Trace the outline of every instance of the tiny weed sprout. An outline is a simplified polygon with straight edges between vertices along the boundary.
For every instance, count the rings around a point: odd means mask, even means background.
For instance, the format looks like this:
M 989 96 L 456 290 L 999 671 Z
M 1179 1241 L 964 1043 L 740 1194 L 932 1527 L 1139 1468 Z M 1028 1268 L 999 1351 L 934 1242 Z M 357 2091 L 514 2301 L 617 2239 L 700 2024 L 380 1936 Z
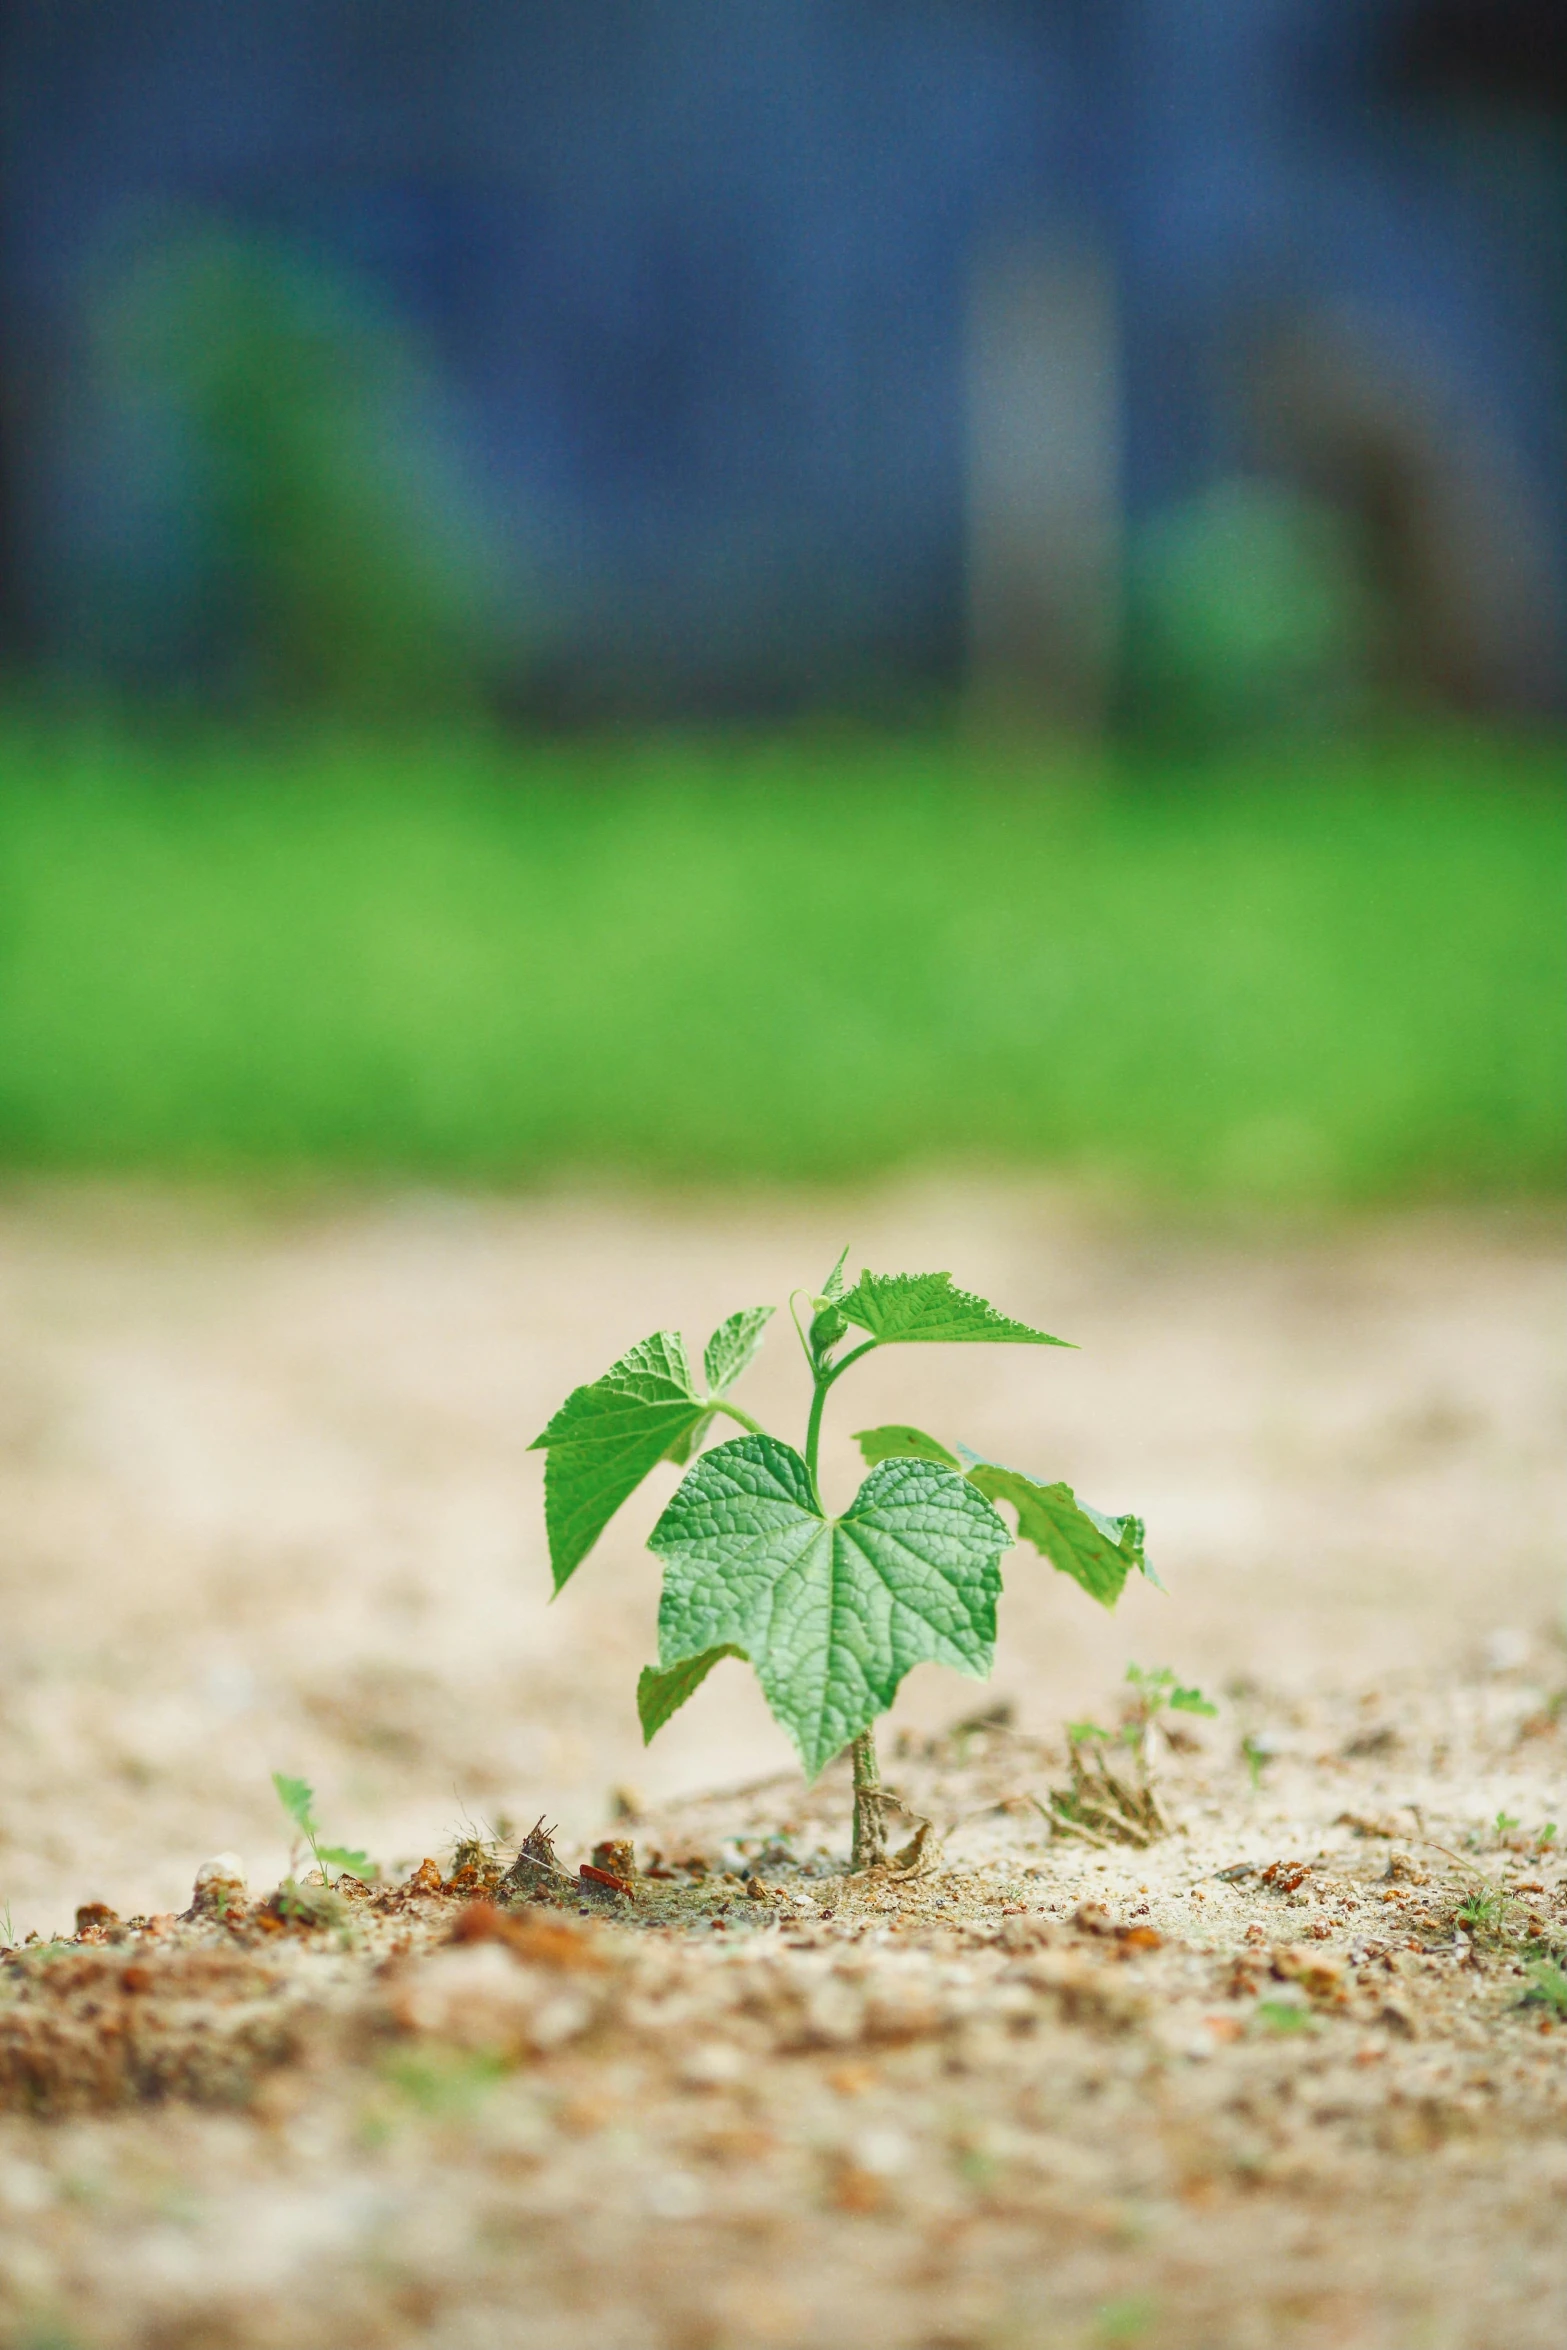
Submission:
M 1071 1786 L 1052 1791 L 1048 1805 L 1037 1805 L 1056 1834 L 1077 1837 L 1103 1847 L 1116 1842 L 1145 1846 L 1169 1831 L 1152 1782 L 1152 1729 L 1165 1709 L 1214 1717 L 1219 1709 L 1197 1689 L 1183 1686 L 1169 1668 L 1146 1670 L 1132 1663 L 1125 1676 L 1133 1694 L 1124 1708 L 1122 1726 L 1114 1733 L 1086 1720 L 1066 1725 Z M 1129 1755 L 1130 1770 L 1116 1768 L 1117 1749 Z
M 331 1884 L 332 1871 L 337 1870 L 368 1881 L 375 1875 L 374 1865 L 363 1851 L 321 1843 L 321 1829 L 313 1814 L 314 1792 L 307 1782 L 282 1773 L 273 1773 L 273 1783 L 280 1802 L 303 1840 L 308 1844 L 324 1885 Z
M 1519 2004 L 1528 2007 L 1540 2007 L 1561 2020 L 1567 2021 L 1567 1971 L 1553 1958 L 1540 1958 L 1529 1962 L 1525 1970 L 1530 1983 Z
M 1317 2020 L 1304 2005 L 1279 1999 L 1265 1999 L 1259 2001 L 1254 2011 L 1255 2020 L 1262 2028 L 1277 2034 L 1289 2034 L 1314 2031 L 1318 2028 Z
M 1121 2346 L 1138 2344 L 1152 2328 L 1158 2316 L 1158 2304 L 1146 2297 L 1139 2296 L 1103 2304 L 1096 2313 L 1094 2337 L 1095 2345 L 1103 2345 L 1105 2350 L 1121 2350 Z
M 1126 1679 L 1135 1692 L 1134 1702 L 1122 1735 L 1128 1742 L 1146 1738 L 1147 1731 L 1159 1714 L 1166 1709 L 1211 1718 L 1217 1717 L 1218 1707 L 1196 1688 L 1183 1686 L 1169 1668 L 1145 1670 L 1132 1663 L 1127 1670 Z
M 1486 1950 L 1498 1950 L 1509 1947 L 1517 1940 L 1516 1917 L 1522 1906 L 1505 1887 L 1480 1882 L 1475 1885 L 1456 1911 L 1455 1922 L 1475 1945 Z
M 726 1657 L 748 1661 L 811 1778 L 849 1747 L 854 1781 L 853 1868 L 886 1864 L 886 1806 L 871 1729 L 912 1667 L 930 1660 L 983 1679 L 993 1662 L 1001 1554 L 1021 1539 L 1105 1606 L 1113 1606 L 1132 1571 L 1150 1575 L 1139 1518 L 1101 1515 L 1060 1482 L 1043 1481 L 901 1423 L 865 1429 L 855 1437 L 869 1473 L 841 1516 L 827 1512 L 817 1464 L 827 1394 L 852 1366 L 886 1345 L 946 1343 L 1070 1344 L 1011 1318 L 940 1273 L 861 1276 L 845 1286 L 846 1249 L 804 1318 L 790 1305 L 812 1384 L 802 1451 L 767 1433 L 730 1395 L 761 1344 L 772 1307 L 745 1309 L 722 1323 L 706 1346 L 699 1386 L 678 1332 L 658 1331 L 563 1403 L 533 1446 L 545 1452 L 545 1520 L 556 1592 L 563 1588 L 624 1501 L 662 1459 L 687 1469 L 648 1543 L 663 1565 L 658 1664 L 642 1671 L 637 1708 L 648 1741 Z M 738 1423 L 741 1435 L 700 1450 L 719 1415 Z M 996 1509 L 1000 1502 L 1016 1513 L 1016 1538 Z

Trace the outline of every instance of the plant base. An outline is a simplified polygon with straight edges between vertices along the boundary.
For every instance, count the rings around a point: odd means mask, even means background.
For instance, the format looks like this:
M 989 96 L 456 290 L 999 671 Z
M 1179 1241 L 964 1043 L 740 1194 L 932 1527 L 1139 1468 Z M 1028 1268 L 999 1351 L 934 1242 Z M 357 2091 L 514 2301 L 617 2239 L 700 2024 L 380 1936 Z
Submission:
M 854 1803 L 851 1867 L 856 1871 L 885 1867 L 887 1860 L 886 1805 L 872 1732 L 867 1731 L 853 1741 L 851 1751 L 853 1771 Z

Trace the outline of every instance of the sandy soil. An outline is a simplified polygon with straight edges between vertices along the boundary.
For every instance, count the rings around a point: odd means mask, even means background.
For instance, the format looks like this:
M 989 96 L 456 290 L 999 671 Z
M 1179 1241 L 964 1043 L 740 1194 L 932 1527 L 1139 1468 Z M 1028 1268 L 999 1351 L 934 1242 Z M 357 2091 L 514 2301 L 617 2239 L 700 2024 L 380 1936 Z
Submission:
M 545 1807 L 578 1839 L 598 1831 L 616 1784 L 657 1799 L 789 1764 L 745 1668 L 722 1665 L 697 1700 L 644 1752 L 632 1705 L 636 1670 L 654 1655 L 656 1566 L 640 1545 L 675 1477 L 659 1471 L 553 1607 L 542 1545 L 540 1458 L 524 1449 L 564 1393 L 655 1326 L 683 1326 L 697 1345 L 723 1313 L 821 1279 L 846 1236 L 877 1266 L 936 1264 L 1080 1345 L 1082 1353 L 911 1348 L 867 1364 L 835 1391 L 825 1457 L 830 1486 L 853 1489 L 852 1428 L 904 1417 L 1075 1484 L 1102 1508 L 1140 1510 L 1168 1597 L 1140 1585 L 1107 1617 L 1027 1553 L 1013 1554 L 994 1687 L 1039 1734 L 1101 1703 L 1130 1658 L 1218 1685 L 1243 1676 L 1283 1690 L 1370 1683 L 1396 1668 L 1448 1668 L 1562 1617 L 1567 1479 L 1562 1253 L 1549 1226 L 1436 1218 L 1253 1243 L 1097 1223 L 1046 1192 L 922 1190 L 842 1202 L 763 1201 L 725 1212 L 600 1200 L 510 1206 L 433 1198 L 250 1217 L 203 1198 L 61 1191 L 0 1204 L 0 1560 L 7 1636 L 0 1662 L 0 1891 L 18 1931 L 58 1929 L 89 1894 L 126 1913 L 181 1905 L 202 1856 L 232 1847 L 270 1882 L 286 1864 L 271 1771 L 309 1776 L 334 1834 L 393 1864 L 438 1848 L 468 1817 L 529 1822 Z M 753 1412 L 797 1441 L 805 1395 L 788 1329 L 771 1339 L 744 1390 Z M 893 1720 L 929 1729 L 973 1702 L 968 1683 L 930 1667 L 912 1675 Z
M 0 2339 L 21 2345 L 381 2344 L 872 2345 L 991 2350 L 1138 2342 L 1153 2350 L 1486 2350 L 1557 2343 L 1567 2311 L 1563 2050 L 1530 1964 L 1567 1934 L 1560 1863 L 1537 1831 L 1563 1818 L 1561 1249 L 1544 1223 L 1431 1216 L 1334 1232 L 1219 1237 L 1113 1223 L 1047 1193 L 944 1188 L 844 1202 L 493 1204 L 432 1199 L 265 1210 L 124 1191 L 13 1194 L 0 1210 L 0 1439 L 6 1600 L 0 1882 L 16 1934 L 68 1932 L 78 1902 L 159 1921 L 11 1961 L 0 2016 Z M 741 1668 L 726 1666 L 649 1752 L 638 1744 L 631 1689 L 653 1647 L 654 1567 L 639 1546 L 663 1493 L 642 1494 L 560 1602 L 546 1607 L 537 1460 L 522 1449 L 566 1388 L 660 1323 L 699 1339 L 723 1313 L 818 1278 L 847 1236 L 877 1266 L 936 1264 L 1083 1346 L 1082 1355 L 933 1350 L 869 1364 L 837 1413 L 827 1475 L 848 1489 L 851 1427 L 906 1416 L 1143 1513 L 1168 1597 L 1140 1588 L 1109 1618 L 1026 1554 L 1014 1554 L 992 1691 L 928 1670 L 911 1677 L 885 1740 L 902 1792 L 946 1834 L 939 1873 L 905 1885 L 845 1883 L 846 1794 L 832 1774 L 808 1797 Z M 274 1931 L 251 1910 L 170 1926 L 205 1855 L 237 1849 L 259 1888 L 288 1860 L 268 1777 L 278 1767 L 310 1776 L 332 1835 L 369 1847 L 394 1880 L 478 1819 L 503 1839 L 547 1810 L 569 1867 L 628 1805 L 637 1859 L 702 1862 L 581 1923 L 589 1954 L 444 1941 L 472 1890 L 353 1903 L 345 1931 Z M 1052 1842 L 1032 1799 L 1063 1779 L 1063 1719 L 1111 1708 L 1127 1661 L 1170 1664 L 1225 1698 L 1219 1718 L 1161 1764 L 1178 1832 L 1145 1853 Z M 749 1407 L 787 1432 L 802 1404 L 786 1332 L 747 1384 Z M 1013 1702 L 1012 1729 L 942 1734 L 995 1695 Z M 1478 1884 L 1510 1896 L 1480 1930 L 1459 1915 Z M 97 2110 L 159 2085 L 197 2098 Z

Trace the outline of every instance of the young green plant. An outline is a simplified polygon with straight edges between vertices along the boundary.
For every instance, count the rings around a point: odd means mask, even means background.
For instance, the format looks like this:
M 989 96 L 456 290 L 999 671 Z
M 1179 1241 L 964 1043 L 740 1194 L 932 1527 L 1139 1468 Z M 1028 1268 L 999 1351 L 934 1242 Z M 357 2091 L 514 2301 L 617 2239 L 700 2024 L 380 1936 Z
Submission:
M 1153 1782 L 1153 1730 L 1161 1714 L 1168 1711 L 1214 1717 L 1219 1709 L 1196 1688 L 1183 1686 L 1170 1668 L 1146 1669 L 1129 1664 L 1125 1678 L 1133 1694 L 1124 1706 L 1121 1728 L 1113 1732 L 1086 1720 L 1067 1724 L 1070 1787 L 1053 1791 L 1048 1805 L 1037 1805 L 1057 1833 L 1075 1836 L 1102 1846 L 1117 1842 L 1145 1846 L 1169 1831 Z M 1115 1767 L 1123 1754 L 1130 1758 L 1130 1773 Z
M 1038 1480 L 901 1423 L 863 1430 L 856 1438 L 869 1473 L 842 1515 L 830 1515 L 821 1496 L 819 1457 L 825 1401 L 838 1379 L 875 1350 L 897 1344 L 1070 1344 L 1010 1318 L 942 1273 L 844 1276 L 846 1250 L 802 1320 L 793 1314 L 812 1383 L 802 1451 L 767 1433 L 730 1395 L 760 1346 L 772 1307 L 733 1314 L 709 1340 L 698 1385 L 679 1334 L 661 1330 L 634 1347 L 597 1380 L 572 1392 L 534 1444 L 546 1452 L 545 1515 L 555 1588 L 562 1589 L 622 1504 L 661 1459 L 687 1469 L 648 1542 L 663 1564 L 658 1665 L 642 1671 L 637 1706 L 648 1741 L 727 1656 L 748 1661 L 811 1778 L 848 1747 L 854 1783 L 853 1867 L 881 1866 L 887 1860 L 886 1807 L 871 1728 L 912 1666 L 931 1660 L 983 1679 L 993 1662 L 1001 1557 L 1015 1539 L 996 1504 L 1012 1509 L 1020 1538 L 1104 1605 L 1113 1607 L 1131 1571 L 1149 1574 L 1140 1519 L 1099 1514 L 1063 1483 Z M 702 1444 L 720 1414 L 744 1432 L 703 1452 Z
M 303 1779 L 275 1772 L 272 1780 L 279 1800 L 300 1835 L 309 1846 L 324 1886 L 331 1884 L 331 1872 L 335 1869 L 367 1881 L 375 1875 L 375 1866 L 361 1850 L 325 1844 L 321 1841 L 322 1831 L 313 1814 L 314 1791 Z

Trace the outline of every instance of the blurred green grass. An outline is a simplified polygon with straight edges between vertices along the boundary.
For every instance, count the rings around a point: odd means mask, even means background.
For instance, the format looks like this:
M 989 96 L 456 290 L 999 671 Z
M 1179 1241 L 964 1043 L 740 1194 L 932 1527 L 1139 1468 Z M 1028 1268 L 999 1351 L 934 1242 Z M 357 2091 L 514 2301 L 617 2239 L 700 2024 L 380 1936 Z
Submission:
M 364 1172 L 514 1183 L 597 1171 L 662 1181 L 853 1176 L 911 1165 L 1044 1167 L 1165 1197 L 1280 1203 L 1553 1193 L 1564 1166 L 1561 746 L 1438 739 L 1355 753 L 1320 748 L 1092 782 L 1082 769 L 972 764 L 939 740 L 675 739 L 535 748 L 479 739 L 438 746 L 135 731 L 14 717 L 0 729 L 0 1160 L 16 1169 Z

